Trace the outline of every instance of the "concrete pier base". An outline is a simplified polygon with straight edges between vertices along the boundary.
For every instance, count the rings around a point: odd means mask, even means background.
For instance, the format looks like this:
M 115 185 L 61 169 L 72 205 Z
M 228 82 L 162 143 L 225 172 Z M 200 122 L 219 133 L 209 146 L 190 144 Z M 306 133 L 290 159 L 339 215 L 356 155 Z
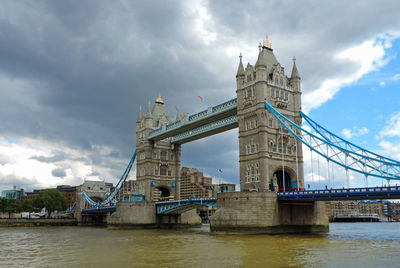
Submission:
M 212 231 L 236 232 L 277 234 L 280 233 L 314 233 L 327 232 L 329 223 L 326 215 L 324 202 L 290 202 L 286 201 L 282 202 L 278 201 L 276 193 L 266 192 L 236 192 L 234 193 L 222 193 L 217 195 L 217 210 L 210 220 L 210 227 Z
M 128 202 L 122 202 L 117 204 L 117 210 L 113 214 L 108 217 L 107 221 L 107 225 L 111 227 L 115 227 L 148 228 L 157 228 L 156 213 L 155 203 Z
M 107 220 L 107 225 L 111 227 L 136 228 L 164 228 L 175 227 L 196 226 L 201 224 L 201 219 L 194 209 L 182 213 L 178 215 L 167 214 L 163 215 L 156 215 L 156 209 L 154 203 L 127 202 L 118 204 L 116 212 L 109 216 Z

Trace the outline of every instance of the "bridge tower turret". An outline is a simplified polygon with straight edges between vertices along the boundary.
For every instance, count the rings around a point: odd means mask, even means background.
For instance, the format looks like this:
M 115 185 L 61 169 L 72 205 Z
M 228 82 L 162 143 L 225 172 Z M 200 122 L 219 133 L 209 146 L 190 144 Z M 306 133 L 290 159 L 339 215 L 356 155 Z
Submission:
M 301 124 L 301 117 L 299 113 L 301 106 L 300 77 L 294 62 L 292 74 L 290 79 L 285 75 L 283 67 L 279 64 L 267 39 L 259 49 L 259 53 L 255 68 L 249 63 L 244 71 L 239 73 L 241 62 L 241 58 L 237 76 L 237 94 L 238 106 L 237 111 L 239 130 L 239 151 L 240 173 L 240 183 L 242 191 L 277 191 L 278 186 L 285 189 L 303 187 L 303 157 L 300 143 L 296 140 L 283 128 L 281 129 L 279 122 L 264 108 L 264 100 L 266 100 L 286 116 L 298 124 Z M 244 77 L 239 81 L 238 77 Z
M 137 123 L 136 136 L 137 167 L 136 173 L 138 189 L 138 193 L 145 195 L 145 200 L 149 202 L 158 201 L 162 198 L 179 198 L 180 155 L 181 149 L 180 145 L 171 144 L 169 138 L 160 141 L 154 142 L 148 140 L 149 133 L 153 130 L 165 126 L 171 122 L 170 117 L 164 106 L 164 100 L 159 96 L 156 100 L 152 110 L 149 102 L 146 115 L 143 117 L 140 112 Z

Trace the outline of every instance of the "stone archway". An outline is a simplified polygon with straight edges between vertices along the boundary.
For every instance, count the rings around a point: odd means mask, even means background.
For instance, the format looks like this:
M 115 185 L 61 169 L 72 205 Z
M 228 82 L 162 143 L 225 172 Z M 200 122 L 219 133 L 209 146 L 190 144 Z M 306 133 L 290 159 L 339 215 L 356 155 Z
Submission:
M 171 195 L 170 191 L 167 187 L 159 186 L 157 187 L 155 187 L 152 192 L 152 199 L 153 203 L 155 201 L 169 200 L 169 199 Z
M 283 175 L 283 171 L 284 170 L 280 169 L 276 171 L 275 171 L 273 176 L 275 177 L 276 175 L 279 191 L 283 191 L 283 189 L 290 189 L 294 188 L 293 185 L 292 180 L 292 176 L 290 172 L 286 170 L 284 172 L 284 177 Z

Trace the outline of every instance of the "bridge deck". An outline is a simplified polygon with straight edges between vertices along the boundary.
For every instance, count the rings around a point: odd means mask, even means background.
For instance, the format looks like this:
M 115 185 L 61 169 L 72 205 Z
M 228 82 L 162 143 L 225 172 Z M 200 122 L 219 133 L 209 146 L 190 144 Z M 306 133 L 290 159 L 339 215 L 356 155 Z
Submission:
M 160 140 L 180 134 L 181 134 L 220 120 L 226 118 L 233 116 L 237 114 L 237 99 L 235 98 L 233 99 L 218 105 L 211 107 L 206 110 L 190 116 L 186 121 L 182 119 L 171 123 L 172 124 L 162 126 L 161 128 L 150 131 L 148 139 L 155 141 Z
M 86 208 L 81 211 L 82 215 L 103 215 L 111 212 L 115 212 L 117 207 L 115 206 L 106 206 L 104 207 Z
M 294 191 L 278 192 L 278 200 L 282 200 L 313 201 L 320 201 L 343 200 L 355 200 L 378 199 L 400 199 L 400 186 L 390 186 L 386 187 L 359 188 L 337 189 L 333 189 L 301 191 Z

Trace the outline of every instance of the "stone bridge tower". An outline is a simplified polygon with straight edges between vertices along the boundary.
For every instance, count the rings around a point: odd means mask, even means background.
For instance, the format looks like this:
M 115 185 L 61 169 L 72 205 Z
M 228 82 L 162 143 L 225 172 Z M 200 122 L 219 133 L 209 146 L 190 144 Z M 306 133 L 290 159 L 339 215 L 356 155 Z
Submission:
M 179 199 L 180 158 L 182 146 L 170 143 L 170 138 L 155 142 L 150 141 L 147 139 L 151 130 L 159 128 L 164 125 L 171 123 L 170 117 L 165 108 L 163 99 L 158 96 L 152 109 L 149 102 L 147 112 L 144 116 L 141 111 L 137 120 L 136 127 L 136 138 L 137 166 L 136 173 L 138 189 L 139 194 L 143 194 L 147 202 L 158 201 L 162 198 L 167 199 Z
M 279 63 L 274 55 L 270 44 L 267 39 L 259 49 L 259 54 L 255 66 L 248 63 L 246 68 L 243 67 L 242 56 L 240 56 L 240 61 L 236 77 L 237 87 L 239 138 L 240 179 L 241 191 L 261 191 L 265 192 L 277 190 L 277 185 L 281 188 L 292 188 L 303 187 L 304 182 L 303 173 L 303 157 L 301 144 L 284 129 L 280 125 L 273 115 L 266 110 L 264 104 L 265 99 L 284 115 L 300 126 L 302 118 L 299 114 L 301 107 L 301 97 L 300 78 L 294 59 L 291 77 L 286 77 L 284 69 Z

